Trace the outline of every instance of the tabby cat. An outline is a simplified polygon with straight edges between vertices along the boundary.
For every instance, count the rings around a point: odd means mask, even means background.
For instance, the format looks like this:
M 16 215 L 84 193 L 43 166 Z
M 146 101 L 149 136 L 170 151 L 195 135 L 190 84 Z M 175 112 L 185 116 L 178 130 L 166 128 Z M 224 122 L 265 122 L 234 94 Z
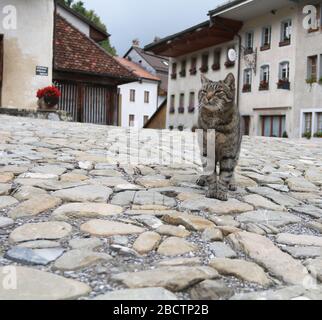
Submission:
M 202 88 L 199 94 L 199 111 L 198 128 L 204 130 L 204 151 L 207 147 L 207 136 L 206 131 L 210 129 L 215 129 L 215 160 L 216 168 L 213 174 L 209 176 L 201 176 L 197 183 L 201 186 L 210 186 L 206 197 L 218 199 L 224 201 L 228 201 L 228 190 L 233 191 L 237 190 L 234 174 L 239 158 L 242 138 L 241 129 L 241 117 L 237 106 L 235 103 L 235 77 L 231 72 L 224 81 L 215 82 L 208 79 L 202 74 Z M 218 177 L 217 170 L 218 163 L 220 169 Z

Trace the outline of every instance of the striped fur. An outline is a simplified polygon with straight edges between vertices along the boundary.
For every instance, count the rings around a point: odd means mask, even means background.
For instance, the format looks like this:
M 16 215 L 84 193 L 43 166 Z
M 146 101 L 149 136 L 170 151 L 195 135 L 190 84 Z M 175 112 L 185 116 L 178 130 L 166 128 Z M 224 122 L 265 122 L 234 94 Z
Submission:
M 227 200 L 228 189 L 235 192 L 237 188 L 235 184 L 234 174 L 239 158 L 242 138 L 241 129 L 241 119 L 239 111 L 235 103 L 235 78 L 230 72 L 224 81 L 215 82 L 208 79 L 202 75 L 202 88 L 199 93 L 199 115 L 198 126 L 205 131 L 212 129 L 216 130 L 215 145 L 216 143 L 215 162 L 219 167 L 219 177 L 216 169 L 212 175 L 208 176 L 203 176 L 199 179 L 198 184 L 203 186 L 209 184 L 209 189 L 207 193 L 207 197 L 214 198 L 221 200 Z M 207 135 L 204 133 L 204 150 L 206 150 L 207 144 Z

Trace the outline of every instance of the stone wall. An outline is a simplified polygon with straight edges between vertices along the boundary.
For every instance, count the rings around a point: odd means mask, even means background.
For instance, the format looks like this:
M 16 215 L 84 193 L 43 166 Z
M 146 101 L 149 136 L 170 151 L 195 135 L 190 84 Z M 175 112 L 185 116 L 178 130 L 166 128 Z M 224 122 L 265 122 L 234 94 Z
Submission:
M 25 117 L 37 119 L 45 119 L 55 121 L 59 121 L 72 122 L 73 120 L 72 116 L 70 115 L 66 112 L 61 110 L 55 111 L 38 110 L 22 109 L 4 108 L 0 108 L 0 114 L 4 114 L 12 116 L 23 117 Z

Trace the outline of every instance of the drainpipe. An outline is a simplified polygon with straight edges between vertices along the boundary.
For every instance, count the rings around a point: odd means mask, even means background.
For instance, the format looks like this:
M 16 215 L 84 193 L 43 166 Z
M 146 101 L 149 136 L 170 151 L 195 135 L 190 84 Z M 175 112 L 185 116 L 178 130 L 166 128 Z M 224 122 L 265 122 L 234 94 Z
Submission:
M 240 34 L 237 34 L 236 36 L 238 39 L 238 62 L 237 77 L 237 81 L 236 88 L 237 92 L 236 97 L 236 103 L 239 110 L 239 105 L 240 89 L 240 85 L 241 63 L 241 51 L 242 49 L 241 45 L 242 41 Z

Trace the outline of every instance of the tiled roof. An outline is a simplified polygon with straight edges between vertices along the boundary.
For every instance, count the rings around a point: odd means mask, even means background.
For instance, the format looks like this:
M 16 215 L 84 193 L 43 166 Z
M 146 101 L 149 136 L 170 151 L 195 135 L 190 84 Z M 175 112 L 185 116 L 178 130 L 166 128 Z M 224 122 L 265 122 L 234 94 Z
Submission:
M 119 57 L 115 57 L 115 59 L 130 71 L 134 73 L 137 77 L 151 80 L 160 81 L 161 81 L 161 79 L 154 75 L 153 75 L 135 63 L 130 61 L 127 59 Z
M 133 49 L 137 51 L 155 70 L 164 71 L 168 71 L 169 67 L 168 65 L 169 59 L 166 57 L 158 56 L 151 52 L 145 51 L 141 48 L 137 47 L 133 47 Z
M 54 68 L 58 71 L 63 71 L 83 73 L 122 79 L 136 81 L 137 77 L 126 68 L 119 63 L 109 54 L 102 48 L 92 40 L 65 20 L 64 18 L 57 14 L 56 17 L 55 27 L 54 60 Z

